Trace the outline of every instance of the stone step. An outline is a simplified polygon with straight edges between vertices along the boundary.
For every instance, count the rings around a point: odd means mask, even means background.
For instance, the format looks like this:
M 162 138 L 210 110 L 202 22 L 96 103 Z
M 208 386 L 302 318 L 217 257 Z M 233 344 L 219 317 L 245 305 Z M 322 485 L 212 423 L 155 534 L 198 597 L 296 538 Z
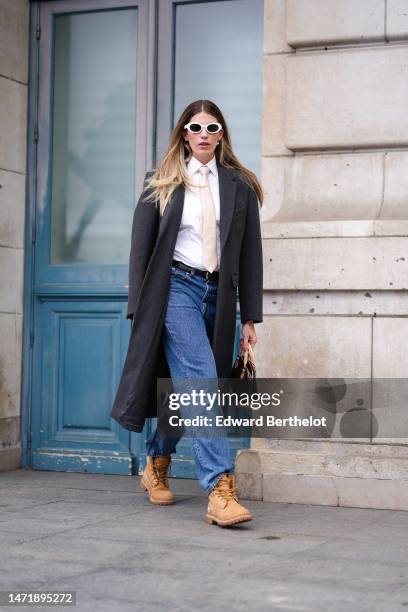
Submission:
M 265 440 L 253 439 L 251 449 L 264 451 L 273 450 L 296 451 L 294 452 L 303 451 L 330 454 L 350 455 L 355 453 L 367 456 L 373 456 L 408 457 L 408 445 L 398 441 L 395 443 L 378 443 L 378 441 L 373 443 L 336 441 L 332 438 L 329 440 L 315 440 L 311 439 L 305 440 L 291 439 L 293 440 L 273 439 Z
M 366 456 L 356 453 L 344 455 L 337 454 L 279 450 L 257 451 L 250 450 L 240 451 L 237 457 L 237 470 L 244 472 L 259 472 L 264 474 L 275 473 L 282 473 L 304 475 L 348 477 L 400 480 L 408 480 L 408 457 L 382 456 Z
M 371 508 L 389 510 L 401 510 L 408 511 L 408 481 L 386 480 L 367 478 L 350 478 L 286 474 L 264 474 L 262 480 L 262 499 L 266 501 L 350 507 Z
M 236 461 L 238 492 L 242 499 L 252 499 L 277 502 L 374 508 L 408 510 L 408 457 L 369 454 L 365 455 L 361 445 L 353 444 L 353 450 L 349 447 L 343 455 L 340 448 L 334 449 L 329 445 L 324 452 L 316 452 L 317 446 L 308 452 L 293 447 L 289 448 L 280 445 L 268 450 L 260 450 L 246 449 L 239 452 Z

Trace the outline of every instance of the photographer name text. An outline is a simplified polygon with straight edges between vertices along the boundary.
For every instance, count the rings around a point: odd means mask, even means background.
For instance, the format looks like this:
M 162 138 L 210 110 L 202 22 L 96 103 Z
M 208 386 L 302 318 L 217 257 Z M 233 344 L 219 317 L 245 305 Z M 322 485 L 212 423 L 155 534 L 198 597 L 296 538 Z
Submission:
M 217 415 L 216 417 L 211 417 L 199 415 L 191 418 L 184 418 L 177 415 L 171 415 L 169 418 L 169 425 L 173 427 L 179 427 L 183 426 L 188 427 L 250 427 L 254 426 L 259 427 L 312 427 L 327 426 L 326 417 L 317 418 L 311 415 L 307 417 L 292 416 L 285 418 L 277 418 L 273 415 L 261 415 L 257 417 L 243 418 L 228 416 Z

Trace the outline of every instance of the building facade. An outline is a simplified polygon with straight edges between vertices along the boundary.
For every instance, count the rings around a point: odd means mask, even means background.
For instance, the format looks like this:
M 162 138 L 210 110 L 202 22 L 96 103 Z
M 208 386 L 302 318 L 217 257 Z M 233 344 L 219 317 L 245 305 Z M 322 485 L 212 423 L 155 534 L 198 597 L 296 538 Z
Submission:
M 210 2 L 73 0 L 34 2 L 0 0 L 0 271 L 3 289 L 0 300 L 1 357 L 0 434 L 0 470 L 30 465 L 35 468 L 132 473 L 139 471 L 143 439 L 117 430 L 106 418 L 128 334 L 124 313 L 126 297 L 125 233 L 131 209 L 145 170 L 162 154 L 174 117 L 189 100 L 201 97 L 216 98 L 231 118 L 240 158 L 259 174 L 267 197 L 261 212 L 264 256 L 264 322 L 258 326 L 257 363 L 259 376 L 290 378 L 405 378 L 406 370 L 405 346 L 408 338 L 407 252 L 408 208 L 407 138 L 408 4 L 405 0 L 283 0 Z M 252 440 L 236 458 L 242 496 L 273 501 L 401 509 L 408 509 L 407 439 L 364 440 Z M 183 61 L 192 45 L 201 52 L 199 36 L 182 35 L 193 30 L 200 9 L 199 23 L 210 25 L 214 54 L 207 57 L 202 83 L 196 82 L 195 67 Z M 87 81 L 99 73 L 102 60 L 109 91 L 102 91 L 106 106 L 99 108 L 89 89 L 88 100 L 79 96 Z M 103 29 L 124 44 L 105 56 L 98 33 Z M 103 178 L 115 159 L 125 176 L 120 185 Z M 187 449 L 182 449 L 178 475 L 192 475 Z M 249 136 L 238 129 L 243 117 L 255 117 Z M 89 363 L 98 364 L 96 379 L 81 378 Z M 116 146 L 114 155 L 104 150 L 100 135 Z M 111 201 L 121 210 L 112 222 Z M 235 52 L 235 61 L 225 52 L 224 41 Z M 98 362 L 101 351 L 110 356 L 109 362 Z M 91 159 L 102 158 L 104 163 L 95 169 Z M 227 26 L 222 13 L 226 6 L 230 19 Z M 113 141 L 112 125 L 122 138 Z M 124 131 L 123 116 L 132 130 Z M 75 57 L 78 48 L 87 61 Z M 86 114 L 86 105 L 99 112 Z M 97 78 L 91 88 L 103 87 Z M 76 117 L 87 119 L 85 127 Z

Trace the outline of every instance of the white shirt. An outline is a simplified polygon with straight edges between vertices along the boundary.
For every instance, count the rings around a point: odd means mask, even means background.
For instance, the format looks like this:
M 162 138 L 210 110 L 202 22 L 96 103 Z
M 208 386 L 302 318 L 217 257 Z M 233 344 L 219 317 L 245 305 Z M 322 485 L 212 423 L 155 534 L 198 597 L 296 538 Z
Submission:
M 202 213 L 200 195 L 200 190 L 196 189 L 190 190 L 187 186 L 185 190 L 184 207 L 180 227 L 174 251 L 173 259 L 181 261 L 193 267 L 204 270 L 206 269 L 202 262 L 203 250 L 203 244 L 200 230 Z M 220 260 L 220 237 L 219 233 L 220 205 L 219 186 L 217 165 L 215 156 L 205 165 L 193 156 L 192 156 L 187 165 L 187 170 L 191 177 L 193 183 L 199 185 L 203 178 L 198 169 L 203 165 L 209 166 L 208 180 L 210 191 L 214 202 L 216 215 L 217 266 L 214 270 L 219 270 Z

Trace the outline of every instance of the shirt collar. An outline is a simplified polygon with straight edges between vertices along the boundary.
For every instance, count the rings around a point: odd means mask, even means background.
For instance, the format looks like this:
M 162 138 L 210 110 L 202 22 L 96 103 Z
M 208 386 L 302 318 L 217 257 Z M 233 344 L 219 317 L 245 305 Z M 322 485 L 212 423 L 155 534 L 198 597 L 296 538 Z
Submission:
M 190 175 L 193 175 L 198 169 L 200 167 L 203 165 L 207 165 L 212 173 L 216 176 L 218 175 L 217 168 L 217 164 L 215 154 L 212 158 L 207 164 L 204 164 L 192 155 L 187 165 L 187 168 Z

